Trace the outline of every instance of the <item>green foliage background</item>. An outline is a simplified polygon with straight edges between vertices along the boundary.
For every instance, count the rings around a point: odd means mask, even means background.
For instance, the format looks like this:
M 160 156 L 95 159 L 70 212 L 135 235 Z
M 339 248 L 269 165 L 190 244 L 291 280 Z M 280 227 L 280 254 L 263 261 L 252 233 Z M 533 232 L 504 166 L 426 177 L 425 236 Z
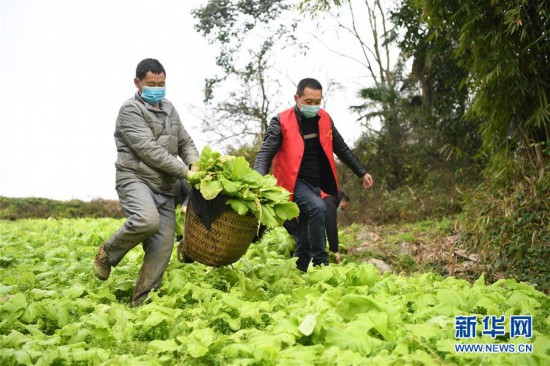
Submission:
M 504 2 L 491 1 L 487 2 L 477 1 L 443 2 L 428 0 L 416 0 L 411 3 L 421 14 L 420 18 L 432 32 L 430 40 L 447 39 L 456 41 L 452 55 L 461 67 L 468 71 L 461 84 L 470 90 L 471 101 L 466 115 L 479 121 L 479 130 L 483 144 L 476 157 L 485 162 L 484 181 L 467 197 L 462 221 L 465 245 L 482 253 L 489 270 L 503 270 L 509 275 L 536 283 L 547 289 L 550 276 L 549 224 L 548 220 L 550 189 L 547 173 L 550 168 L 550 108 L 548 104 L 548 95 L 550 91 L 550 61 L 548 57 L 550 49 L 550 3 L 531 0 L 516 0 Z

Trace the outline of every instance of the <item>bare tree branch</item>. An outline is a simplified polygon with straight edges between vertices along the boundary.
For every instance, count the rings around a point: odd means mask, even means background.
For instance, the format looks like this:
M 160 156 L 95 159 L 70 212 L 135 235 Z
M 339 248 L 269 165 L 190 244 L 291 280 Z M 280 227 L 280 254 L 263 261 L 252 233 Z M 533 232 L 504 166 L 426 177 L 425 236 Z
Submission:
M 388 46 L 388 30 L 386 24 L 386 16 L 379 0 L 377 0 L 376 3 L 377 6 L 381 15 L 382 21 L 383 33 L 384 41 L 384 45 L 386 53 L 386 71 L 390 70 L 390 50 Z M 387 77 L 388 83 L 389 85 L 393 85 L 393 77 L 391 73 L 387 72 Z
M 353 61 L 358 63 L 362 66 L 369 69 L 369 65 L 358 59 L 346 54 L 340 52 L 330 47 L 320 38 L 316 35 L 312 33 L 308 33 L 317 40 L 330 51 L 342 57 L 347 58 Z

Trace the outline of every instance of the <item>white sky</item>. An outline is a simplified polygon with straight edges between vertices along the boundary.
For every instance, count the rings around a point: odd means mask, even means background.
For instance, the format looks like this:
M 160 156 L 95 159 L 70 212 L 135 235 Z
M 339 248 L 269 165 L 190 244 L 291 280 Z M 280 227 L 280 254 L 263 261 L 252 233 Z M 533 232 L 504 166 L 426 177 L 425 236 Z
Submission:
M 148 56 L 158 59 L 167 70 L 167 98 L 172 101 L 199 149 L 208 143 L 202 134 L 199 119 L 191 110 L 203 108 L 203 81 L 217 72 L 215 65 L 216 47 L 210 45 L 193 28 L 194 20 L 189 12 L 205 1 L 158 0 L 154 2 L 142 0 L 101 0 L 87 1 L 65 0 L 0 0 L 0 195 L 11 197 L 41 197 L 59 199 L 118 198 L 114 189 L 116 150 L 113 137 L 115 120 L 121 104 L 135 93 L 133 79 L 137 63 Z M 323 83 L 330 78 L 344 85 L 345 89 L 331 97 L 326 107 L 348 144 L 352 145 L 362 131 L 347 107 L 355 102 L 356 91 L 368 82 L 361 68 L 312 41 L 312 48 L 308 55 L 292 57 L 287 65 L 281 65 L 291 78 L 316 77 Z M 289 80 L 286 99 L 291 107 L 294 90 Z M 324 36 L 325 43 L 342 45 L 337 37 Z M 305 33 L 298 36 L 307 39 L 309 34 Z

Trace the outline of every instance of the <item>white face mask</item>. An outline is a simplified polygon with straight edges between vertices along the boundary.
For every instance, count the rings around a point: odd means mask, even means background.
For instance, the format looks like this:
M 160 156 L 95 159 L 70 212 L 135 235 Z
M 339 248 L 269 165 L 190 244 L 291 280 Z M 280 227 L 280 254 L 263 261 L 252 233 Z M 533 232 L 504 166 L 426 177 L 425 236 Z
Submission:
M 147 102 L 152 105 L 155 105 L 159 103 L 165 95 L 165 87 L 155 87 L 143 86 L 140 81 L 140 85 L 142 86 L 142 90 L 141 97 Z
M 315 116 L 318 112 L 320 108 L 320 105 L 314 105 L 316 106 L 309 105 L 305 105 L 300 103 L 299 108 L 300 111 L 303 116 L 307 118 L 311 118 Z

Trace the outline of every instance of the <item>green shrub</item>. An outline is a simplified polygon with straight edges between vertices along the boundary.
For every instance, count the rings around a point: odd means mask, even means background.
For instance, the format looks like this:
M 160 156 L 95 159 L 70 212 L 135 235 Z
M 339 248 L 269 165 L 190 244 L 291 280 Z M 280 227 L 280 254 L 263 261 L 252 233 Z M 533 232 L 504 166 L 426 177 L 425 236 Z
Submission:
M 486 178 L 468 198 L 461 219 L 463 235 L 462 240 L 466 246 L 479 252 L 485 260 L 487 272 L 497 279 L 499 272 L 520 280 L 536 283 L 543 291 L 550 291 L 550 180 L 545 172 L 550 168 L 548 160 L 544 169 L 536 168 L 527 158 L 502 154 L 493 159 L 491 166 L 486 172 Z M 550 151 L 546 150 L 545 157 L 549 156 Z
M 355 177 L 346 177 L 340 180 L 345 182 L 343 189 L 348 193 L 351 199 L 350 209 L 341 213 L 341 219 L 343 224 L 359 223 L 378 224 L 401 223 L 410 223 L 433 218 L 441 218 L 451 216 L 461 212 L 463 203 L 463 192 L 475 187 L 476 178 L 455 178 L 454 173 L 442 170 L 430 173 L 431 178 L 415 184 L 401 186 L 395 189 L 388 189 L 383 180 L 375 178 L 375 187 L 366 191 Z M 436 176 L 441 179 L 439 184 L 435 184 Z
M 61 201 L 33 197 L 19 198 L 12 198 L 0 196 L 0 220 L 14 220 L 28 218 L 47 218 L 51 217 L 60 218 L 80 218 L 84 217 L 99 218 L 106 217 L 121 218 L 125 216 L 120 203 L 116 200 L 94 199 L 89 202 L 79 200 Z

